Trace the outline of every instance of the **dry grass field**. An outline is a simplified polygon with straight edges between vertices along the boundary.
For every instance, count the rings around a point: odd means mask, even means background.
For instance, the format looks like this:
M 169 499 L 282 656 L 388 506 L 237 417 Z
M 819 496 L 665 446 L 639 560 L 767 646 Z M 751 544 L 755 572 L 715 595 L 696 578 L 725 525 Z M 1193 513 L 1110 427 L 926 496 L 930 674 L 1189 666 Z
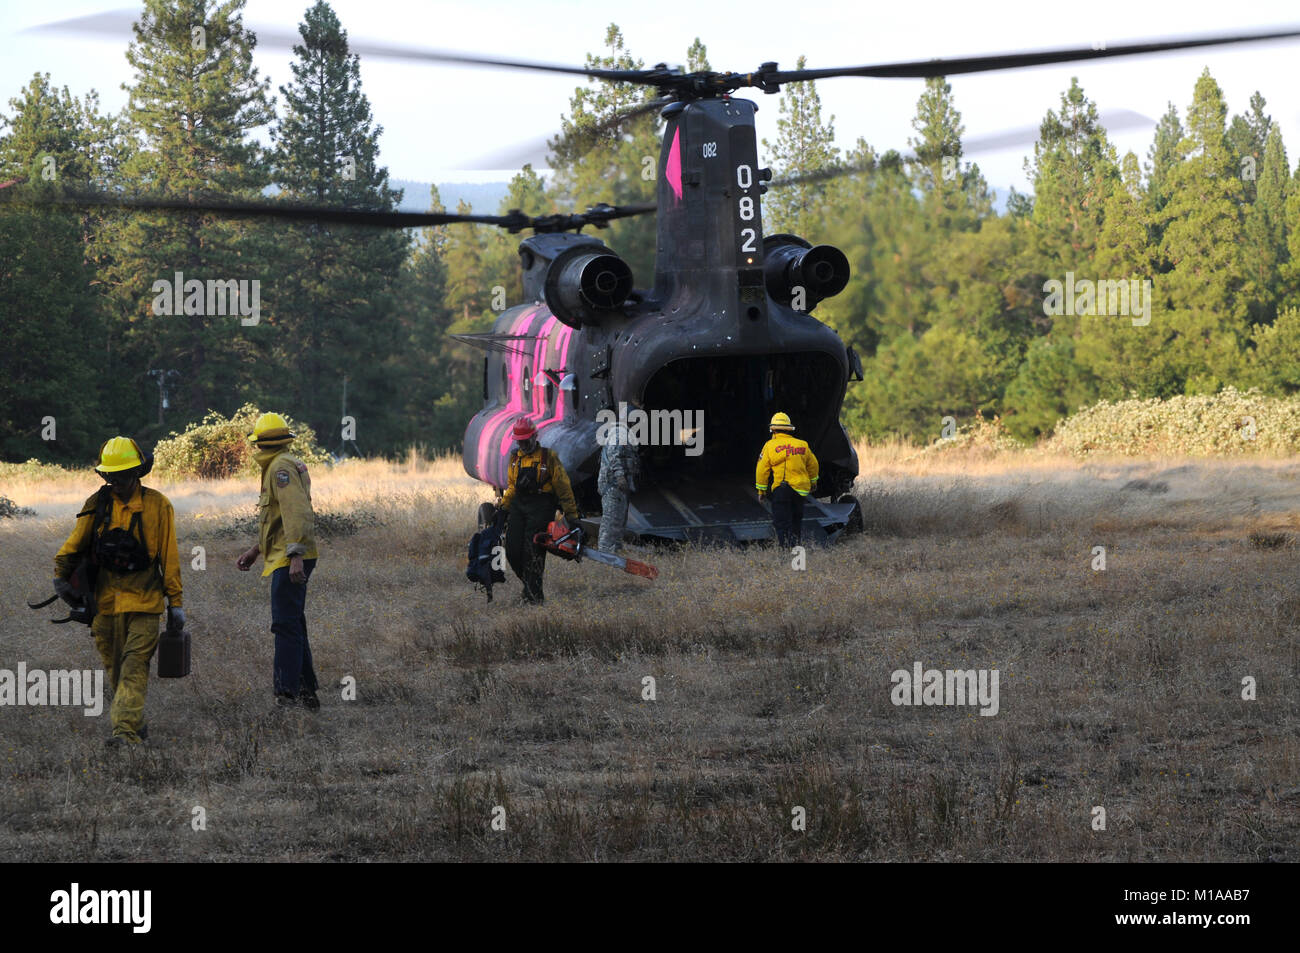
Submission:
M 1212 860 L 1300 860 L 1300 601 L 1296 601 L 1300 466 L 1287 460 L 1079 462 L 1027 453 L 992 456 L 919 455 L 901 447 L 861 450 L 866 534 L 809 553 L 804 572 L 776 550 L 661 550 L 644 556 L 661 570 L 653 584 L 596 564 L 548 562 L 546 607 L 519 609 L 514 576 L 489 606 L 462 576 L 476 502 L 491 497 L 457 463 L 353 464 L 312 474 L 323 542 L 307 610 L 324 703 L 318 714 L 272 710 L 268 584 L 232 566 L 253 535 L 251 481 L 159 485 L 175 502 L 182 553 L 204 546 L 207 569 L 182 568 L 194 642 L 194 675 L 149 685 L 150 743 L 133 752 L 104 748 L 108 723 L 66 708 L 0 707 L 0 858 L 8 860 Z M 0 491 L 37 514 L 0 521 L 1 668 L 88 668 L 98 663 L 84 627 L 53 627 L 22 602 L 47 590 L 52 556 L 95 481 L 91 478 L 0 483 Z M 890 673 L 919 661 L 926 668 L 999 670 L 1000 711 L 892 705 Z M 344 702 L 338 684 L 355 677 L 358 699 Z M 644 676 L 656 679 L 657 700 L 642 700 Z M 1257 680 L 1257 700 L 1241 699 L 1245 677 Z M 806 831 L 792 829 L 793 808 L 806 809 Z M 1106 570 L 1093 570 L 1094 546 L 1105 546 Z M 1106 830 L 1093 830 L 1095 806 L 1106 808 Z M 504 809 L 505 831 L 489 827 L 496 806 Z M 206 830 L 191 829 L 194 808 L 206 812 Z

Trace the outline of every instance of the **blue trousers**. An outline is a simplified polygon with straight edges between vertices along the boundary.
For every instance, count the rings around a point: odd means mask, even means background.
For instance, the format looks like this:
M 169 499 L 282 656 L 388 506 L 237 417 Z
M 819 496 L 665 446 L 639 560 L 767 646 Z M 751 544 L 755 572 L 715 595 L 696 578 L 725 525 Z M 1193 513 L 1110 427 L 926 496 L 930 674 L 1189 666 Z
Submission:
M 288 566 L 273 570 L 271 578 L 272 631 L 274 635 L 274 689 L 277 694 L 297 696 L 300 691 L 316 691 L 318 686 L 309 645 L 305 614 L 307 583 L 295 584 L 289 578 Z M 304 570 L 309 580 L 317 560 L 305 559 Z

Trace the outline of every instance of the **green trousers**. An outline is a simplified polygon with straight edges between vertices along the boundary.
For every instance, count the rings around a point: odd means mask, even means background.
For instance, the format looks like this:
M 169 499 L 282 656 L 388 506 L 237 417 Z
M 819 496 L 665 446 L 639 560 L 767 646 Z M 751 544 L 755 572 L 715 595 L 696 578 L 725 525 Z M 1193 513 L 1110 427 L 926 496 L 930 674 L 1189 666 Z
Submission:
M 144 725 L 143 711 L 147 692 L 150 664 L 159 640 L 160 613 L 122 613 L 96 616 L 92 624 L 92 633 L 113 693 L 110 711 L 110 719 L 115 737 L 121 737 L 129 743 L 140 743 L 139 731 Z

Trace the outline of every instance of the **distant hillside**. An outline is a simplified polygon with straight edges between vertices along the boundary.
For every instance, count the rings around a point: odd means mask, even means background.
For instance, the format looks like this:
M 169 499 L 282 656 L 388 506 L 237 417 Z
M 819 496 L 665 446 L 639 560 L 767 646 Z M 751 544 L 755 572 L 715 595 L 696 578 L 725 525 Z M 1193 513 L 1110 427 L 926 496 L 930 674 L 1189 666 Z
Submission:
M 441 199 L 448 211 L 455 211 L 459 201 L 463 200 L 471 204 L 474 212 L 481 214 L 495 214 L 508 191 L 508 182 L 488 183 L 439 183 L 438 187 Z M 404 189 L 403 199 L 399 207 L 401 211 L 422 212 L 429 210 L 430 183 L 390 178 L 390 187 Z

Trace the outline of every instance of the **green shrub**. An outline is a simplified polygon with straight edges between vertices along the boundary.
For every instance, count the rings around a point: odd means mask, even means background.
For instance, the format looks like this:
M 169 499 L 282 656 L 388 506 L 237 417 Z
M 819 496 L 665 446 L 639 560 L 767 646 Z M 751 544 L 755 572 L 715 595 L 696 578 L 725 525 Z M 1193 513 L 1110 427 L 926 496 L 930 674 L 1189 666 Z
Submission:
M 973 454 L 977 456 L 990 456 L 1000 452 L 1023 451 L 1026 446 L 1008 434 L 1000 418 L 986 419 L 978 415 L 972 422 L 958 426 L 951 437 L 940 437 L 921 450 L 921 455 L 945 454 L 955 452 Z
M 1284 398 L 1265 396 L 1257 390 L 1241 392 L 1229 387 L 1216 394 L 1099 402 L 1062 421 L 1044 448 L 1082 456 L 1096 453 L 1138 456 L 1207 456 L 1261 454 L 1292 454 L 1300 450 L 1300 396 Z
M 22 463 L 8 463 L 0 462 L 0 479 L 15 478 L 30 478 L 39 479 L 65 477 L 77 472 L 57 465 L 44 463 L 34 458 Z
M 216 479 L 239 475 L 255 475 L 259 472 L 254 457 L 255 449 L 248 438 L 261 411 L 251 404 L 245 404 L 229 419 L 216 412 L 210 412 L 201 423 L 192 423 L 181 433 L 159 442 L 155 448 L 155 473 L 172 478 L 193 478 Z M 315 435 L 311 428 L 286 417 L 296 436 L 288 451 L 313 466 L 330 462 L 330 454 L 317 444 Z

